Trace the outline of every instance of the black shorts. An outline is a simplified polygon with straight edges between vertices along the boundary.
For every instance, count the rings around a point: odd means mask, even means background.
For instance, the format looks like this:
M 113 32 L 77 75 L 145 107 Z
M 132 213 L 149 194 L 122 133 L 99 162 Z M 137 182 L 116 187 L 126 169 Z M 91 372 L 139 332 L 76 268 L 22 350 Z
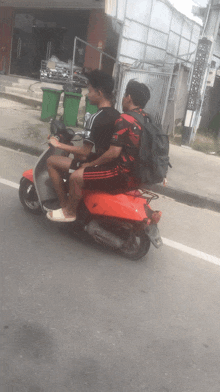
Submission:
M 106 163 L 108 164 L 101 165 L 94 167 L 89 167 L 85 168 L 83 176 L 84 184 L 84 188 L 91 190 L 97 190 L 107 192 L 119 192 L 128 188 L 128 182 L 131 177 L 130 170 L 119 165 L 114 163 Z

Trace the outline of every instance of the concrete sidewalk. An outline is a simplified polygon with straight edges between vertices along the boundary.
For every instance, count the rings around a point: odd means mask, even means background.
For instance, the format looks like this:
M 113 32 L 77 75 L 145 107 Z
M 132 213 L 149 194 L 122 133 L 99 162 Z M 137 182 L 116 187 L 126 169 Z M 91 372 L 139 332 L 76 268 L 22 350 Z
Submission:
M 211 209 L 220 212 L 220 157 L 209 155 L 189 149 L 170 144 L 170 161 L 173 169 L 169 169 L 167 186 L 155 185 L 151 189 L 161 194 L 171 197 L 180 202 L 199 207 Z M 0 114 L 1 118 L 0 137 L 0 144 L 12 148 L 19 149 L 38 156 L 47 146 L 46 140 L 49 133 L 49 124 L 40 121 L 40 109 L 0 97 Z

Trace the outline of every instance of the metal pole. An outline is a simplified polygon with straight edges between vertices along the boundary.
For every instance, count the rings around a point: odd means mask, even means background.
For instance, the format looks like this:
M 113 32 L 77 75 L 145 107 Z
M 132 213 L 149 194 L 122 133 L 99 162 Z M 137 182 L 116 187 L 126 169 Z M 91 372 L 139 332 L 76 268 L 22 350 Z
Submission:
M 71 75 L 71 80 L 73 80 L 73 65 L 75 65 L 75 61 L 76 49 L 76 43 L 78 38 L 76 36 L 74 40 L 73 56 L 72 64 Z
M 163 113 L 161 121 L 161 125 L 163 128 L 163 124 L 165 119 L 167 106 L 169 97 L 171 84 L 173 75 L 173 73 L 170 75 L 169 82 L 167 87 L 167 91 L 165 100 L 164 104 Z M 174 71 L 174 66 L 173 69 Z
M 115 61 L 116 61 L 116 58 L 113 57 L 102 51 L 96 47 L 83 40 L 78 37 L 75 37 L 75 40 L 77 40 L 94 49 L 100 53 L 101 53 L 107 57 Z
M 103 53 L 100 53 L 100 57 L 99 66 L 99 70 L 101 70 L 102 65 L 102 61 Z

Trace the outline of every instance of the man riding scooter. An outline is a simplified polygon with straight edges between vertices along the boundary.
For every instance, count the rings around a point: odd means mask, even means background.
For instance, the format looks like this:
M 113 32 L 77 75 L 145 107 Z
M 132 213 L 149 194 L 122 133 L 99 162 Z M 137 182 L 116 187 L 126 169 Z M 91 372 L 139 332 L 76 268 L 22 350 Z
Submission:
M 133 187 L 138 185 L 133 176 L 133 168 L 138 155 L 140 141 L 141 125 L 129 113 L 133 111 L 142 115 L 148 122 L 148 116 L 143 110 L 150 98 L 150 92 L 147 86 L 141 83 L 131 80 L 127 85 L 124 97 L 122 103 L 124 113 L 116 121 L 115 126 L 108 150 L 103 153 L 91 162 L 83 163 L 80 168 L 70 175 L 69 188 L 69 196 L 65 195 L 63 198 L 59 196 L 59 189 L 57 193 L 61 204 L 61 208 L 47 213 L 48 219 L 59 222 L 70 222 L 76 220 L 76 215 L 77 207 L 81 198 L 83 188 L 108 192 L 120 192 L 124 189 L 128 189 L 128 184 L 131 183 Z M 50 167 L 50 161 L 48 161 L 48 170 L 53 182 L 56 192 L 57 190 L 58 178 L 55 177 L 53 172 Z M 60 143 L 52 139 L 49 140 L 54 147 L 60 148 Z M 66 148 L 70 151 L 71 147 Z M 91 93 L 95 93 L 90 89 Z
M 89 85 L 88 90 L 89 88 L 88 98 L 91 104 L 97 105 L 98 111 L 90 117 L 87 127 L 87 135 L 84 140 L 82 148 L 65 144 L 58 142 L 56 138 L 52 137 L 50 139 L 50 144 L 56 148 L 62 149 L 66 154 L 74 154 L 74 160 L 68 157 L 53 155 L 47 161 L 48 171 L 53 183 L 54 188 L 56 192 L 62 209 L 58 212 L 64 212 L 63 219 L 70 221 L 74 219 L 70 216 L 70 218 L 66 210 L 68 200 L 65 187 L 63 181 L 63 174 L 68 173 L 69 171 L 77 169 L 78 162 L 92 161 L 108 150 L 112 136 L 115 130 L 114 126 L 116 119 L 120 118 L 120 113 L 112 106 L 114 82 L 111 76 L 99 70 L 94 70 L 88 75 Z M 92 153 L 93 145 L 95 148 L 95 153 Z M 57 216 L 57 212 L 54 212 L 54 216 Z

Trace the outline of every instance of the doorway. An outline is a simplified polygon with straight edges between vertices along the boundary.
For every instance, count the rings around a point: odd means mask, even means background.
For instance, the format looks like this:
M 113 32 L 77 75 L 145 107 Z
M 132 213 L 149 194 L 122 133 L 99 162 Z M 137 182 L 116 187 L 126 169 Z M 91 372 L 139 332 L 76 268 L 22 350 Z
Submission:
M 90 11 L 86 10 L 80 11 L 74 11 L 70 10 L 66 11 L 58 10 L 26 10 L 22 9 L 15 12 L 15 19 L 13 37 L 11 60 L 11 74 L 40 79 L 41 60 L 47 60 L 53 55 L 65 62 L 72 59 L 74 41 L 75 35 L 86 41 L 87 37 L 87 33 Z

